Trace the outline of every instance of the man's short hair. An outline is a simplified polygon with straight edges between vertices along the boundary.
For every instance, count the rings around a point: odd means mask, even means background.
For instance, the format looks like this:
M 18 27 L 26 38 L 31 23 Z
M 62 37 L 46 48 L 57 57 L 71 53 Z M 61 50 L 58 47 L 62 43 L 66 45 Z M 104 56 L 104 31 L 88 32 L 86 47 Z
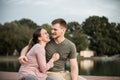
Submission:
M 53 25 L 58 23 L 59 24 L 65 28 L 67 28 L 67 24 L 65 20 L 61 18 L 59 18 L 54 20 L 53 20 L 51 24 Z

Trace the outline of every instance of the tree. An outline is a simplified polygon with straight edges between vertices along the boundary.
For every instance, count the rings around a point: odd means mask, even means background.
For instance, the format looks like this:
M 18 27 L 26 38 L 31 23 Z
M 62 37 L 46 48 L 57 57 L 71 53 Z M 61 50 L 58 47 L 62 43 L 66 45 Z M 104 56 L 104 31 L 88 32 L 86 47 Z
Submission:
M 85 50 L 87 48 L 88 44 L 87 36 L 84 34 L 81 26 L 78 22 L 69 22 L 67 25 L 67 29 L 66 36 L 67 38 L 74 42 L 77 48 L 77 50 L 78 52 L 82 50 Z
M 118 50 L 116 46 L 115 45 L 119 46 L 117 45 L 120 43 L 115 40 L 117 40 L 116 38 L 118 37 L 118 33 L 115 31 L 117 31 L 116 28 L 116 24 L 114 23 L 109 23 L 107 18 L 103 16 L 104 17 L 95 16 L 93 16 L 88 18 L 85 20 L 86 21 L 82 23 L 82 25 L 84 32 L 88 35 L 90 42 L 89 48 L 97 53 L 97 55 L 110 55 L 117 54 L 118 52 Z
M 41 27 L 47 30 L 50 35 L 51 33 L 51 26 L 48 24 L 45 24 L 41 25 Z
M 37 27 L 36 23 L 35 23 L 32 21 L 28 19 L 22 19 L 24 20 L 9 22 L 11 23 L 6 23 L 1 27 L 0 28 L 0 33 L 1 31 L 0 38 L 0 50 L 1 48 L 0 53 L 0 55 L 7 55 L 5 54 L 9 55 L 12 55 L 15 49 L 20 52 L 23 47 L 27 45 L 30 39 L 31 38 L 34 31 Z
M 24 18 L 18 21 L 18 23 L 20 23 L 21 25 L 23 25 L 23 26 L 28 26 L 29 28 L 36 29 L 38 27 L 37 24 L 34 22 L 32 20 Z M 17 22 L 17 21 L 16 22 Z

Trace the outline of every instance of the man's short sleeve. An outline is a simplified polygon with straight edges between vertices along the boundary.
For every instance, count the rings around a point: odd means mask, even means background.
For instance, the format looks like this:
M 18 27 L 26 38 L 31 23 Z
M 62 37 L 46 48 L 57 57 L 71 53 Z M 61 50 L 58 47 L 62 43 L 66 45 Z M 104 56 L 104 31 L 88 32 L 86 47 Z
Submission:
M 75 44 L 71 44 L 70 49 L 70 53 L 68 57 L 69 59 L 76 58 L 77 55 L 76 48 Z

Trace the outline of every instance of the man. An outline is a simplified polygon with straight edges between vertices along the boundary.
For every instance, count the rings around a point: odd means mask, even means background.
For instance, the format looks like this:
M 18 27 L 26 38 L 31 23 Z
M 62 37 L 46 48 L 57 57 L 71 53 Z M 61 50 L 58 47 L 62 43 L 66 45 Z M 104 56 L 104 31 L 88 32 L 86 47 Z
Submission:
M 54 79 L 55 80 L 78 80 L 78 68 L 76 56 L 76 48 L 74 44 L 75 43 L 73 43 L 69 40 L 65 38 L 65 35 L 64 37 L 67 27 L 66 21 L 60 18 L 58 19 L 56 19 L 52 21 L 52 29 L 51 27 L 52 38 L 50 42 L 46 45 L 46 58 L 48 62 L 51 58 L 54 52 L 55 54 L 56 52 L 59 53 L 60 57 L 60 59 L 56 62 L 54 63 L 54 67 L 48 71 L 48 75 Z M 23 49 L 21 54 L 21 58 L 20 56 L 19 60 L 21 63 L 25 63 L 24 61 L 28 59 L 25 56 L 26 51 L 28 50 L 27 47 Z M 65 63 L 68 59 L 69 60 L 71 72 L 70 73 L 66 72 L 65 71 Z

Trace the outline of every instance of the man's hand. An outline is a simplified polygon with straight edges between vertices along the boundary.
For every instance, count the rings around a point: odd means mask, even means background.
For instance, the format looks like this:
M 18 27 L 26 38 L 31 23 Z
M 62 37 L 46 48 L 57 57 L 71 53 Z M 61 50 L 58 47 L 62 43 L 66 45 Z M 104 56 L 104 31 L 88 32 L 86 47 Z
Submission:
M 24 64 L 28 62 L 28 60 L 26 56 L 20 56 L 18 59 L 21 64 Z

